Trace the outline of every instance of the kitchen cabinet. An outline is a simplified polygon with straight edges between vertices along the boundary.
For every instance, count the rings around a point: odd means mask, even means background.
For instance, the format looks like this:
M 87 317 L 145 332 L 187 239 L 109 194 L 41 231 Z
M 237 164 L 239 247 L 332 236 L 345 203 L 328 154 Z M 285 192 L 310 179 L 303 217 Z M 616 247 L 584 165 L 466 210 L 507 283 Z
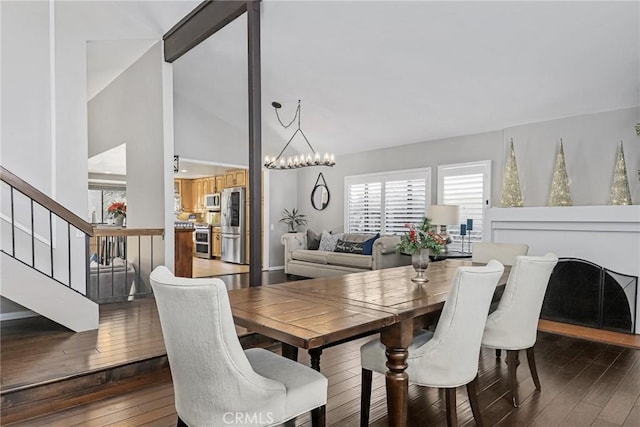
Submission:
M 178 194 L 180 198 L 181 210 L 184 212 L 191 212 L 195 211 L 195 206 L 193 197 L 192 180 L 184 179 L 174 179 L 174 191 Z
M 214 176 L 215 184 L 215 193 L 221 193 L 224 188 L 224 175 Z
M 224 178 L 224 182 L 225 188 L 234 187 L 245 187 L 247 184 L 247 170 L 243 169 L 235 169 L 233 170 L 229 170 L 225 173 Z
M 211 177 L 205 178 L 205 195 L 208 194 L 212 194 L 217 192 L 215 182 L 216 182 L 215 177 Z
M 205 211 L 204 200 L 206 180 L 204 177 L 199 179 L 193 179 L 193 190 L 192 192 L 194 201 L 193 202 L 196 212 L 201 212 Z
M 222 240 L 221 233 L 221 227 L 212 227 L 212 239 L 211 252 L 211 256 L 217 258 L 221 258 L 221 244 Z
M 193 229 L 183 229 L 175 228 L 174 247 L 174 265 L 175 275 L 179 277 L 192 277 L 194 247 L 193 238 Z

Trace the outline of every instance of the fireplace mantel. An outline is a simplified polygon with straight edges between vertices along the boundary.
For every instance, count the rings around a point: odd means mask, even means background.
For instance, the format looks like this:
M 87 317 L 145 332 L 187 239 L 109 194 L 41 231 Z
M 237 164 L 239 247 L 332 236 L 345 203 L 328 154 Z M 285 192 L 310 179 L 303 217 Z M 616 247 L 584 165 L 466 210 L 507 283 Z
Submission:
M 585 259 L 616 272 L 634 276 L 640 276 L 640 204 L 630 206 L 590 206 L 554 207 L 492 208 L 487 208 L 485 216 L 486 223 L 483 239 L 487 241 L 507 243 L 528 243 L 530 255 L 542 255 L 547 252 L 554 252 L 560 257 L 571 257 Z M 636 333 L 640 333 L 640 325 L 636 324 Z M 640 318 L 640 301 L 638 301 L 639 312 L 636 318 Z

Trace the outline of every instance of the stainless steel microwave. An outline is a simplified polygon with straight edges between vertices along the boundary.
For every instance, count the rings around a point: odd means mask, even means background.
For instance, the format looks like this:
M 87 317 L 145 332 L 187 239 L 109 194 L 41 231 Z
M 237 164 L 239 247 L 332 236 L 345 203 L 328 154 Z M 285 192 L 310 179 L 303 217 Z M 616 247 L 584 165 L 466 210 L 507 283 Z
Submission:
M 204 204 L 206 208 L 207 209 L 211 211 L 220 211 L 221 205 L 221 197 L 220 193 L 214 193 L 212 194 L 208 194 L 203 197 L 205 197 Z

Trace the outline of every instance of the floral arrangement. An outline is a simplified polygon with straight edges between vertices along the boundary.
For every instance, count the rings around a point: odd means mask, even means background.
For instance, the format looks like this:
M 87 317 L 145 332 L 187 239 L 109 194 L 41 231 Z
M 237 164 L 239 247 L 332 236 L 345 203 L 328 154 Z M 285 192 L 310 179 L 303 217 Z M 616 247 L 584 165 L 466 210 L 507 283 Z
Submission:
M 114 202 L 108 207 L 108 211 L 112 218 L 113 217 L 126 217 L 126 212 L 127 208 L 125 203 L 123 202 Z
M 420 225 L 406 223 L 405 226 L 410 230 L 400 238 L 402 239 L 396 248 L 400 252 L 410 254 L 412 255 L 419 252 L 422 249 L 429 249 L 431 254 L 437 254 L 441 253 L 447 241 L 446 237 L 441 236 L 433 231 L 429 217 L 425 217 Z

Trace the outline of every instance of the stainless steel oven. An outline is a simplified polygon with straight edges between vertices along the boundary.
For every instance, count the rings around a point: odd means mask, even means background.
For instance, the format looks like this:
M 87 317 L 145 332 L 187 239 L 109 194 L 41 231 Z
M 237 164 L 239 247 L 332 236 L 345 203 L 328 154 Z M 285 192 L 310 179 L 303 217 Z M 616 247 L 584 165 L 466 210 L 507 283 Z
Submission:
M 212 235 L 211 230 L 211 226 L 208 224 L 196 224 L 194 232 L 195 254 L 196 257 L 211 259 L 211 246 L 212 242 L 211 237 Z

